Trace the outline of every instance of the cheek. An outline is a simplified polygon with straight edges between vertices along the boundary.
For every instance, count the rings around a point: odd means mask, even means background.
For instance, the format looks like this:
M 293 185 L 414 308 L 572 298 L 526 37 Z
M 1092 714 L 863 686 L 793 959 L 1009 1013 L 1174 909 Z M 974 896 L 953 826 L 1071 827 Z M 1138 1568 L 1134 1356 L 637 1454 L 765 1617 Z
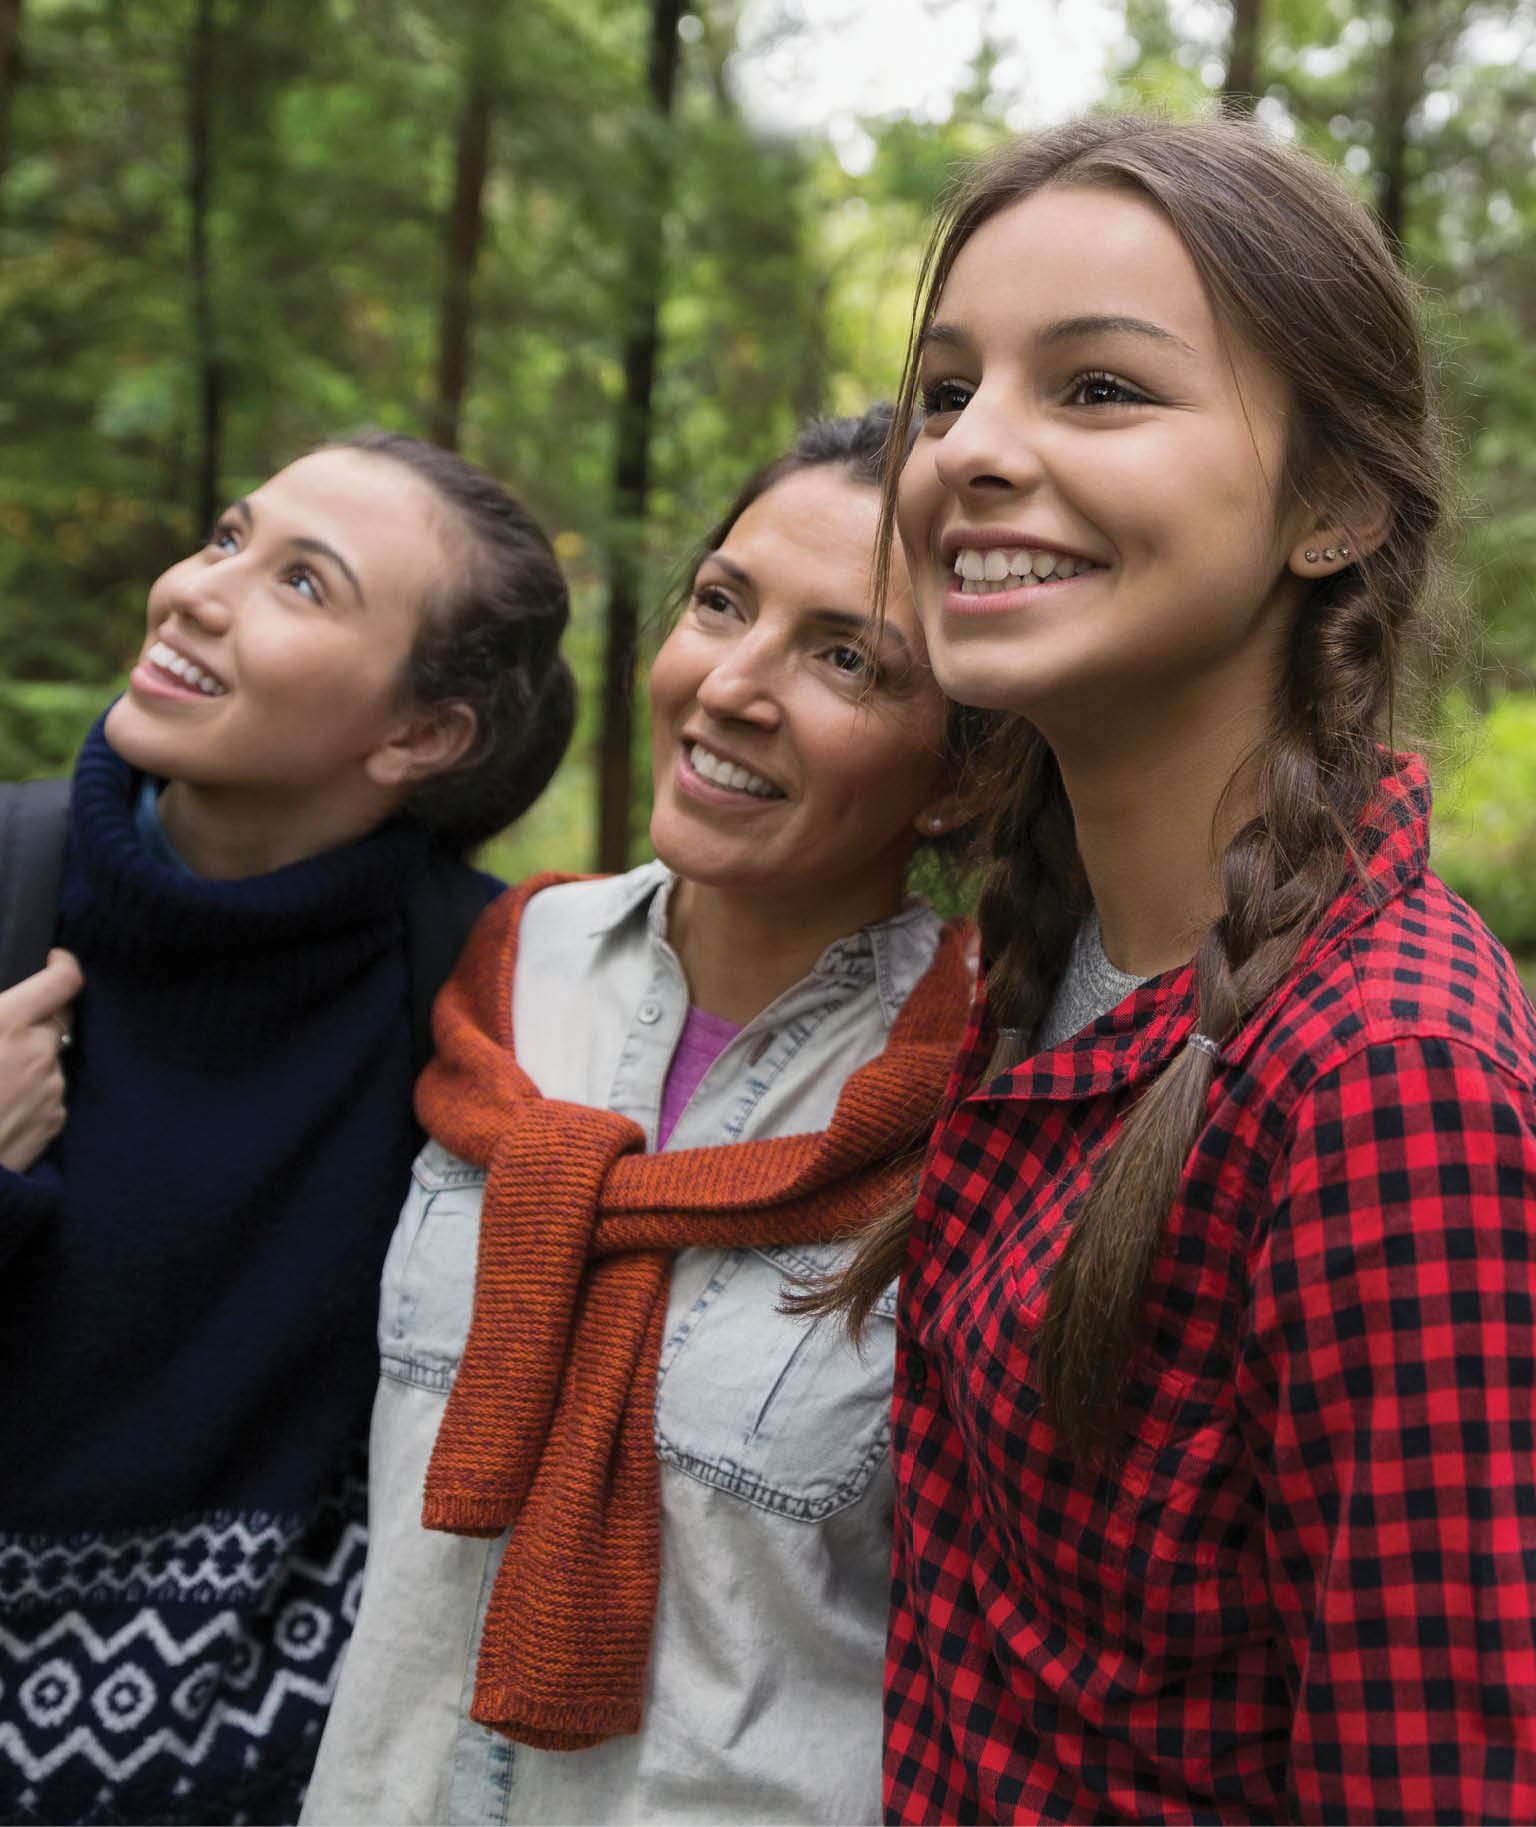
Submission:
M 882 838 L 905 827 L 916 812 L 940 792 L 944 771 L 940 758 L 941 732 L 936 726 L 929 735 L 921 718 L 873 730 L 867 725 L 821 746 L 825 802 L 860 830 Z
M 941 492 L 930 448 L 921 441 L 914 449 L 903 468 L 897 491 L 896 528 L 910 561 L 926 550 L 932 517 Z
M 273 717 L 292 727 L 295 741 L 323 740 L 327 731 L 350 733 L 370 727 L 393 713 L 399 702 L 399 683 L 389 655 L 379 651 L 377 644 L 329 640 L 323 630 L 307 631 L 303 638 L 277 625 L 245 626 L 237 647 L 241 695 Z
M 659 726 L 663 720 L 675 714 L 693 699 L 703 668 L 691 657 L 685 632 L 680 628 L 674 628 L 657 654 L 650 671 L 648 691 L 653 724 L 653 734 L 659 738 L 664 733 Z

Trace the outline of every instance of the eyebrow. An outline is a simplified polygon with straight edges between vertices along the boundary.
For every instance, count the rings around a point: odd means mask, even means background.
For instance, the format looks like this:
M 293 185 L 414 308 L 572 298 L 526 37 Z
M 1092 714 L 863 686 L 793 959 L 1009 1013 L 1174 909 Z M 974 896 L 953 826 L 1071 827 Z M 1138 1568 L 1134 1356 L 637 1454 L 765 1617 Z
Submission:
M 850 634 L 862 641 L 868 641 L 875 630 L 874 618 L 827 607 L 810 611 L 811 618 L 831 631 Z M 887 620 L 880 629 L 880 639 L 899 651 L 901 658 L 910 654 L 910 646 L 904 634 Z
M 874 618 L 824 605 L 807 611 L 809 618 L 836 632 L 850 634 L 865 642 L 869 639 L 875 627 Z M 703 562 L 715 564 L 737 583 L 756 592 L 756 583 L 749 572 L 716 549 L 706 554 Z M 881 630 L 881 640 L 896 648 L 902 658 L 910 657 L 911 647 L 902 631 L 887 620 Z
M 365 598 L 356 574 L 340 552 L 323 540 L 306 536 L 291 536 L 288 542 L 291 547 L 325 558 L 335 565 L 350 586 L 359 606 L 365 606 Z M 230 503 L 230 511 L 239 514 L 249 530 L 254 527 L 254 516 L 247 498 L 241 497 Z
M 1107 314 L 1089 314 L 1058 320 L 1038 331 L 1035 341 L 1043 347 L 1086 336 L 1121 334 L 1138 335 L 1171 345 L 1192 356 L 1199 354 L 1189 343 L 1161 326 L 1129 315 Z M 930 326 L 923 339 L 924 344 L 970 349 L 972 338 L 959 325 L 937 322 Z

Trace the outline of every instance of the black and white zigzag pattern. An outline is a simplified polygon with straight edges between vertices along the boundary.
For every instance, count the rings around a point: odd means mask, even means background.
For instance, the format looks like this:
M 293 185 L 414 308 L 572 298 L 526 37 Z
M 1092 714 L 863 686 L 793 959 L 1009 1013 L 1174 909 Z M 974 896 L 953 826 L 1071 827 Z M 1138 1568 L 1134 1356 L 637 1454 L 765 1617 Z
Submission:
M 7 1821 L 294 1821 L 360 1595 L 366 1541 L 356 1485 L 314 1519 L 220 1512 L 152 1531 L 59 1539 L 0 1535 L 0 1815 Z

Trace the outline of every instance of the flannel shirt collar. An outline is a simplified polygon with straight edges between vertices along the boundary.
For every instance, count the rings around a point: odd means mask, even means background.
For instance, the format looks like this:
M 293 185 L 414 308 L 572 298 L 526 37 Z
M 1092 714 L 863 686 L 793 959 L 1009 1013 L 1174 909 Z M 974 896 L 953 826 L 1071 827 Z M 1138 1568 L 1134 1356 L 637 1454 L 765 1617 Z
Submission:
M 1079 1100 L 1126 1088 L 1153 1076 L 1185 1042 L 1197 1023 L 1198 994 L 1192 961 L 1149 980 L 1108 1013 L 1056 1047 L 1040 1052 L 989 1082 L 979 1083 L 996 1036 L 985 1007 L 985 962 L 954 1083 L 975 1085 L 965 1103 Z M 1428 864 L 1430 789 L 1427 771 L 1419 756 L 1383 753 L 1387 768 L 1356 832 L 1356 867 L 1316 931 L 1303 944 L 1284 982 L 1223 1047 L 1221 1067 L 1238 1064 L 1250 1053 L 1271 1018 L 1276 1002 L 1293 988 L 1301 972 L 1314 967 L 1385 906 L 1421 881 Z

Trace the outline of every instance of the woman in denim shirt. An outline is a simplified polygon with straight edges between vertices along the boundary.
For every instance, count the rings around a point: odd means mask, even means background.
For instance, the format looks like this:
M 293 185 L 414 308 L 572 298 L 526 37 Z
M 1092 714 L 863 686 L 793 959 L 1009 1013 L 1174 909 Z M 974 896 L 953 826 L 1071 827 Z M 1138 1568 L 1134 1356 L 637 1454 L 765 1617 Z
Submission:
M 466 1404 L 459 1462 L 471 1484 L 501 1448 L 467 1392 L 479 1328 L 496 1351 L 484 1238 L 492 1203 L 485 1171 L 435 1140 L 422 1152 L 385 1271 L 380 1332 L 383 1368 L 373 1431 L 370 1559 L 354 1637 L 306 1807 L 310 1821 L 869 1821 L 879 1816 L 880 1698 L 890 1543 L 891 1301 L 881 1303 L 862 1359 L 833 1326 L 812 1327 L 779 1311 L 786 1282 L 823 1276 L 843 1259 L 820 1199 L 819 1241 L 746 1233 L 755 1216 L 738 1212 L 744 1245 L 678 1248 L 656 1317 L 654 1396 L 645 1407 L 647 1461 L 659 1464 L 660 1576 L 632 1701 L 607 1691 L 631 1574 L 621 1552 L 613 1602 L 579 1618 L 568 1682 L 527 1616 L 581 1557 L 581 1538 L 549 1553 L 518 1602 L 497 1601 L 510 1541 L 436 1531 L 476 1525 L 472 1504 L 440 1503 L 454 1403 Z M 617 878 L 545 886 L 523 902 L 507 984 L 518 1063 L 544 1099 L 597 1107 L 632 1122 L 647 1154 L 618 1162 L 608 1185 L 676 1165 L 678 1186 L 787 1146 L 811 1156 L 850 1119 L 855 1087 L 895 1064 L 908 1149 L 926 1139 L 970 987 L 965 937 L 902 889 L 914 846 L 952 838 L 971 812 L 958 759 L 968 736 L 934 686 L 904 587 L 894 589 L 879 631 L 868 592 L 887 413 L 810 426 L 791 454 L 750 482 L 709 540 L 686 604 L 651 672 L 657 861 Z M 520 1715 L 487 1667 L 504 1636 L 547 1692 Z M 889 1192 L 891 1164 L 846 1178 L 849 1218 Z M 485 1402 L 518 1401 L 532 1377 L 528 1368 L 487 1374 Z M 446 1121 L 457 1120 L 450 1056 L 424 1081 L 430 1130 L 434 1074 Z M 468 1006 L 461 976 L 438 1006 L 440 1046 Z M 517 1335 L 525 1319 L 515 1281 L 501 1333 Z M 491 976 L 506 945 L 480 943 Z M 523 1547 L 533 1498 L 509 1536 Z M 530 1151 L 528 1173 L 558 1172 Z M 562 1154 L 558 1123 L 542 1156 Z M 556 1496 L 553 1533 L 571 1519 Z

